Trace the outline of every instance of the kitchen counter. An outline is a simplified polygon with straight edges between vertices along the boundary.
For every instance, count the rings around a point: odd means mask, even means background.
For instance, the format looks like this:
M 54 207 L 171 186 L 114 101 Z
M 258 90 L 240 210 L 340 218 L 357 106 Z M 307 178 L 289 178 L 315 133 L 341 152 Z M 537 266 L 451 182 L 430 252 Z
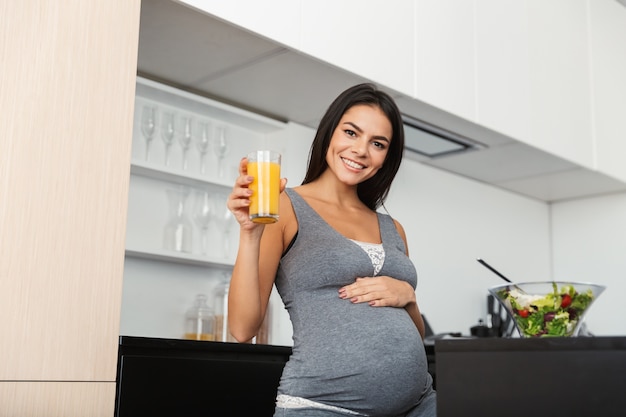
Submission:
M 187 417 L 212 415 L 219 416 L 251 416 L 260 417 L 273 415 L 275 396 L 282 370 L 291 352 L 291 347 L 277 346 L 150 338 L 121 336 L 119 343 L 115 417 L 148 416 L 153 417 L 183 415 Z
M 212 415 L 221 416 L 252 416 L 256 417 L 273 416 L 276 393 L 283 367 L 291 353 L 291 348 L 284 346 L 262 345 L 121 336 L 119 342 L 115 416 L 124 417 L 148 415 L 152 417 L 183 415 L 187 417 Z M 434 372 L 434 344 L 426 344 L 430 372 Z
M 551 416 L 624 416 L 626 406 L 626 337 L 574 337 L 570 338 L 535 338 L 531 339 L 503 338 L 447 339 L 435 341 L 435 349 L 439 417 L 464 416 Z

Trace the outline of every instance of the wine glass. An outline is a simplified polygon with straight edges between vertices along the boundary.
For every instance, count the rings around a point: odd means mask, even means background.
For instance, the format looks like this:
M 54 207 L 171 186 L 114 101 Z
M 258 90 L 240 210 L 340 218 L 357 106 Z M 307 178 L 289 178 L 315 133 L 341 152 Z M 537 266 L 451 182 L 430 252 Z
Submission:
M 223 159 L 227 156 L 229 149 L 228 142 L 226 136 L 227 130 L 225 126 L 218 126 L 216 129 L 216 137 L 214 143 L 214 151 L 218 159 L 218 177 L 223 179 L 224 175 Z
M 219 194 L 216 199 L 217 208 L 215 218 L 215 222 L 222 237 L 223 258 L 229 258 L 231 251 L 231 239 L 230 235 L 234 227 L 237 222 L 232 212 L 228 208 L 226 204 L 227 199 L 227 195 L 223 194 Z
M 169 152 L 174 138 L 175 128 L 175 117 L 174 113 L 170 111 L 165 111 L 167 112 L 163 112 L 161 119 L 161 136 L 165 144 L 165 165 L 169 167 Z
M 215 215 L 216 208 L 215 203 L 210 193 L 205 190 L 196 190 L 195 195 L 195 200 L 193 214 L 193 218 L 196 224 L 201 229 L 201 252 L 204 256 L 208 254 L 208 250 L 209 226 Z
M 188 166 L 188 162 L 187 155 L 193 136 L 193 125 L 194 119 L 190 116 L 186 116 L 182 118 L 182 132 L 178 139 L 183 151 L 183 170 L 187 170 Z
M 206 154 L 208 151 L 211 140 L 211 124 L 205 121 L 201 121 L 203 122 L 199 122 L 199 134 L 195 137 L 196 141 L 195 143 L 200 154 L 201 161 L 200 166 L 200 172 L 205 175 L 206 167 Z
M 156 106 L 147 104 L 142 107 L 141 124 L 141 130 L 144 137 L 146 141 L 145 160 L 148 161 L 149 157 L 150 144 L 153 138 L 155 132 L 156 122 Z
M 193 225 L 187 215 L 187 199 L 191 190 L 189 187 L 181 185 L 175 188 L 171 188 L 166 190 L 169 205 L 170 219 L 166 225 L 164 232 L 164 247 L 169 250 L 188 253 L 192 253 L 192 245 L 193 241 L 192 232 Z

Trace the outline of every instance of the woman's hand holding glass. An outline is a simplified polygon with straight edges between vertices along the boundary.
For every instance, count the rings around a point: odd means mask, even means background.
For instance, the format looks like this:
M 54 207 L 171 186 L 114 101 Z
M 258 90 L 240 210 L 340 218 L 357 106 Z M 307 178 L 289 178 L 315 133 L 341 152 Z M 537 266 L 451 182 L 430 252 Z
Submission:
M 256 229 L 263 230 L 262 224 L 252 222 L 249 215 L 250 199 L 253 191 L 248 187 L 253 181 L 253 177 L 248 175 L 247 168 L 248 159 L 245 157 L 240 160 L 239 167 L 239 174 L 232 191 L 228 198 L 227 203 L 228 208 L 233 214 L 240 226 L 242 230 L 252 230 Z M 287 183 L 287 178 L 281 178 L 280 192 L 283 193 Z

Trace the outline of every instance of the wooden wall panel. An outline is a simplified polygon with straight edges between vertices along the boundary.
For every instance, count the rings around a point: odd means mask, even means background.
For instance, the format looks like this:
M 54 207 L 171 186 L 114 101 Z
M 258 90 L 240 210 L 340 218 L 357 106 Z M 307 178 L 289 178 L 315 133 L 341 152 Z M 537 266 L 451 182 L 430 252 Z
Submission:
M 129 168 L 139 23 L 140 0 L 69 0 L 50 2 L 24 0 L 0 2 L 0 187 L 0 374 L 0 380 L 114 381 L 122 288 Z M 31 397 L 30 402 L 36 406 L 38 399 Z M 44 387 L 40 392 L 52 392 Z
M 110 417 L 114 415 L 115 397 L 115 384 L 110 382 L 106 383 L 62 382 L 0 382 L 0 415 L 5 416 L 36 417 Z

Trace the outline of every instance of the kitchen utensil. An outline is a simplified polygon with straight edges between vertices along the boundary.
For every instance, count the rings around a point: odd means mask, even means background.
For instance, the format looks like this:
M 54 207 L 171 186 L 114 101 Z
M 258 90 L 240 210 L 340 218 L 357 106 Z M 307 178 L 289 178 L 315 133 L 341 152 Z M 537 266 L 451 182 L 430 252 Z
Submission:
M 490 270 L 507 282 L 512 283 L 512 281 L 508 279 L 508 278 L 492 267 L 486 262 L 483 259 L 479 258 L 478 257 L 477 261 Z
M 509 279 L 501 273 L 487 263 L 487 262 L 480 258 L 478 258 L 477 261 L 490 270 L 507 282 L 510 283 L 517 288 L 519 292 L 524 292 L 524 290 L 518 287 Z

